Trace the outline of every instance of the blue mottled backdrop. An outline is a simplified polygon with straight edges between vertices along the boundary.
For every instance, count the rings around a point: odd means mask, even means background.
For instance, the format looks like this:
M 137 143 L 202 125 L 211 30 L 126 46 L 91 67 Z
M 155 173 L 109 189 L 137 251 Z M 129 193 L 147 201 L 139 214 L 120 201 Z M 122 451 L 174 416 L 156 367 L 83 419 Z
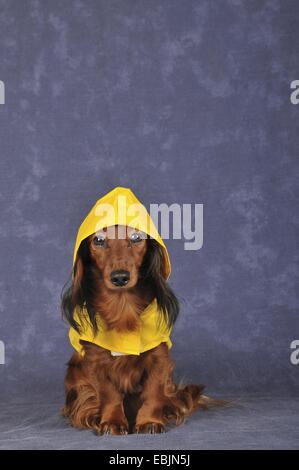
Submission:
M 196 1 L 160 0 L 0 0 L 0 78 L 5 84 L 5 104 L 0 106 L 1 171 L 0 176 L 0 253 L 1 275 L 0 283 L 1 339 L 5 344 L 5 365 L 0 365 L 1 395 L 22 399 L 46 392 L 50 397 L 62 394 L 64 367 L 72 351 L 67 338 L 67 328 L 61 319 L 59 307 L 60 291 L 70 273 L 73 247 L 78 226 L 97 198 L 117 185 L 131 187 L 144 203 L 204 203 L 204 245 L 200 251 L 184 251 L 183 241 L 168 241 L 173 264 L 172 285 L 182 301 L 181 315 L 175 327 L 173 355 L 177 363 L 177 377 L 208 384 L 208 389 L 225 394 L 295 394 L 299 384 L 299 367 L 290 363 L 290 342 L 299 338 L 298 305 L 298 195 L 298 133 L 299 107 L 290 102 L 290 83 L 298 78 L 299 4 L 296 0 L 200 0 Z

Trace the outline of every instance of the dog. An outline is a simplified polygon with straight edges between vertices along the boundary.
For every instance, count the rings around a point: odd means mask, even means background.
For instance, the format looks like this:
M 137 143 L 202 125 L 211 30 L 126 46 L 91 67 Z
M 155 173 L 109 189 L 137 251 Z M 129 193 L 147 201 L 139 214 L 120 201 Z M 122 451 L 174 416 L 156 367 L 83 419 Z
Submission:
M 73 427 L 91 429 L 99 434 L 120 435 L 130 433 L 163 433 L 169 424 L 179 425 L 196 410 L 214 405 L 217 401 L 202 394 L 203 385 L 177 385 L 173 378 L 174 363 L 169 352 L 171 346 L 170 333 L 179 313 L 179 303 L 175 294 L 168 284 L 169 266 L 168 255 L 158 235 L 153 238 L 147 233 L 128 225 L 102 223 L 103 228 L 90 233 L 92 224 L 77 237 L 71 285 L 65 287 L 62 297 L 62 308 L 63 316 L 70 326 L 70 340 L 76 351 L 69 361 L 65 381 L 65 402 L 62 413 Z M 115 188 L 113 196 L 113 205 L 120 192 L 130 196 L 125 188 Z M 95 210 L 88 217 L 94 217 Z

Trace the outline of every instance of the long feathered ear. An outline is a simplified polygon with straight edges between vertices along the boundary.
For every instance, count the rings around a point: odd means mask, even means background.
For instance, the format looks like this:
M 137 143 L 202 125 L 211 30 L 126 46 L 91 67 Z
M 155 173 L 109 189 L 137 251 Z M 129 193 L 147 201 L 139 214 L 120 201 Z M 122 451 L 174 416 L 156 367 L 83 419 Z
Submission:
M 72 279 L 64 287 L 62 292 L 61 303 L 61 307 L 63 319 L 69 323 L 75 330 L 79 332 L 79 324 L 75 321 L 74 316 L 75 307 L 78 306 L 82 307 L 84 302 L 84 297 L 82 288 L 84 272 L 84 268 L 83 261 L 79 252 L 78 252 L 75 264 L 72 273 Z
M 76 331 L 80 332 L 80 326 L 74 317 L 75 310 L 76 306 L 81 313 L 84 305 L 95 333 L 97 332 L 96 311 L 94 304 L 94 300 L 98 291 L 98 286 L 95 285 L 95 280 L 98 276 L 98 273 L 95 273 L 95 268 L 91 260 L 90 256 L 88 238 L 82 241 L 77 253 L 76 259 L 72 273 L 72 278 L 64 287 L 62 293 L 61 304 L 62 316 Z
M 144 282 L 150 282 L 153 288 L 156 299 L 159 307 L 163 311 L 164 318 L 168 327 L 172 327 L 177 319 L 179 312 L 179 302 L 173 291 L 167 283 L 165 278 L 164 267 L 164 255 L 161 246 L 153 239 L 147 239 L 148 247 L 141 270 L 141 276 Z

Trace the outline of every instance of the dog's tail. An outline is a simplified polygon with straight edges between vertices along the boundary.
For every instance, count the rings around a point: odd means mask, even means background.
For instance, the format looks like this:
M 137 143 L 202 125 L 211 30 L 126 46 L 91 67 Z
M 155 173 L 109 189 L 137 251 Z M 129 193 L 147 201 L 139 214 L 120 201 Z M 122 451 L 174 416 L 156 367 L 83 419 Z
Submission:
M 205 387 L 202 385 L 197 385 L 193 384 L 185 385 L 180 384 L 177 388 L 174 396 L 170 398 L 171 405 L 166 408 L 167 421 L 174 421 L 178 424 L 182 423 L 188 417 L 196 411 L 200 409 L 205 410 L 216 407 L 228 406 L 231 402 L 226 400 L 218 399 L 207 396 L 202 393 Z
M 231 402 L 227 400 L 220 399 L 216 399 L 202 394 L 199 398 L 197 404 L 198 402 L 198 407 L 204 409 L 209 409 L 215 407 L 217 407 L 228 406 Z
M 179 394 L 183 400 L 187 400 L 188 405 L 189 403 L 188 409 L 192 412 L 199 408 L 204 409 L 209 409 L 215 407 L 219 407 L 228 405 L 230 401 L 219 399 L 213 398 L 209 396 L 203 394 L 202 392 L 206 386 L 200 385 L 190 384 L 184 386 L 180 385 L 178 390 Z

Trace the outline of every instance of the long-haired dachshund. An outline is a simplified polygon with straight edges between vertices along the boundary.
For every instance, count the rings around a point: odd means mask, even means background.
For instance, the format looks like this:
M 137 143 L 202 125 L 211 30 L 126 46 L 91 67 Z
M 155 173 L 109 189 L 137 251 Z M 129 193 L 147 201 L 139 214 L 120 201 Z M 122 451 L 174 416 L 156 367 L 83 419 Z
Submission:
M 160 323 L 170 331 L 177 318 L 179 311 L 178 300 L 165 279 L 165 263 L 161 244 L 140 231 L 130 227 L 118 225 L 114 227 L 113 237 L 109 237 L 109 231 L 105 228 L 86 237 L 79 245 L 74 264 L 71 286 L 64 288 L 62 300 L 62 311 L 64 317 L 70 325 L 78 347 L 68 364 L 68 368 L 65 380 L 65 402 L 63 413 L 74 427 L 92 429 L 101 434 L 160 433 L 165 431 L 165 426 L 172 422 L 179 424 L 199 407 L 205 408 L 217 402 L 201 393 L 204 386 L 196 385 L 179 386 L 174 383 L 172 375 L 174 366 L 169 354 L 169 336 L 165 336 L 158 345 L 138 354 L 120 354 L 99 345 L 95 339 L 101 329 L 104 340 L 110 336 L 117 342 L 125 333 L 132 334 L 139 328 L 143 313 L 152 305 L 156 305 Z M 82 335 L 82 325 L 88 322 L 91 336 Z

